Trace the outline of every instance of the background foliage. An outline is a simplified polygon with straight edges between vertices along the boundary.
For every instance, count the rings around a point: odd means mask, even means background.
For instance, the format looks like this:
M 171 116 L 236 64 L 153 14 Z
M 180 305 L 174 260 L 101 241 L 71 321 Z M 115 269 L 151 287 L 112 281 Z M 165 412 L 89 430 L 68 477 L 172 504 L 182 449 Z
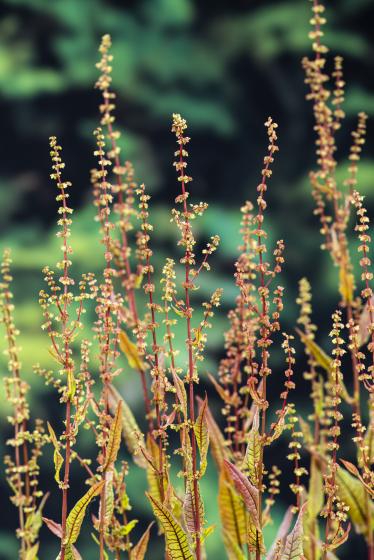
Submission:
M 96 77 L 97 46 L 103 32 L 113 35 L 114 86 L 118 94 L 117 116 L 124 129 L 123 141 L 126 157 L 134 162 L 137 177 L 146 183 L 153 196 L 154 241 L 159 265 L 167 254 L 173 256 L 174 229 L 169 225 L 168 209 L 175 195 L 175 178 L 172 163 L 174 141 L 169 131 L 171 113 L 177 111 L 188 119 L 192 138 L 190 168 L 194 181 L 191 189 L 196 200 L 207 200 L 211 207 L 201 224 L 201 238 L 218 233 L 223 238 L 220 250 L 215 255 L 208 287 L 202 279 L 201 298 L 217 286 L 225 288 L 222 314 L 215 317 L 215 328 L 210 334 L 210 357 L 206 368 L 214 371 L 225 323 L 225 312 L 235 297 L 234 282 L 230 281 L 238 238 L 239 208 L 246 198 L 254 198 L 266 142 L 262 124 L 270 113 L 279 124 L 280 150 L 269 195 L 271 238 L 285 238 L 287 263 L 283 281 L 287 292 L 284 328 L 293 329 L 296 312 L 295 300 L 298 279 L 305 274 L 313 285 L 317 323 L 325 333 L 330 326 L 319 322 L 318 309 L 327 317 L 337 304 L 336 271 L 330 265 L 329 256 L 321 253 L 317 221 L 313 216 L 307 174 L 314 161 L 311 109 L 306 103 L 300 59 L 311 50 L 307 36 L 310 5 L 306 1 L 204 0 L 4 0 L 0 1 L 0 104 L 2 119 L 1 164 L 0 168 L 1 246 L 11 246 L 13 253 L 18 326 L 22 329 L 23 364 L 27 379 L 32 385 L 32 406 L 40 417 L 53 416 L 56 404 L 41 381 L 32 375 L 32 364 L 51 365 L 47 341 L 39 326 L 42 320 L 36 297 L 42 285 L 41 267 L 57 260 L 58 241 L 55 237 L 55 191 L 49 179 L 48 137 L 55 133 L 63 145 L 68 177 L 73 180 L 72 203 L 76 210 L 73 231 L 76 271 L 93 271 L 102 263 L 90 195 L 89 170 L 94 165 L 92 132 L 98 121 L 99 95 L 91 89 Z M 340 134 L 340 150 L 346 155 L 358 110 L 374 114 L 374 93 L 371 83 L 374 61 L 370 22 L 374 14 L 371 0 L 335 0 L 327 3 L 328 30 L 325 37 L 331 50 L 344 56 L 347 82 L 346 109 L 348 124 Z M 373 134 L 369 123 L 368 141 L 359 174 L 359 187 L 362 194 L 370 194 L 374 169 Z M 0 531 L 0 558 L 15 559 L 16 544 L 9 529 L 15 521 L 8 513 Z M 150 513 L 142 492 L 141 473 L 130 474 L 130 496 L 140 516 L 147 517 Z M 122 376 L 128 401 L 142 415 L 138 380 Z M 210 523 L 217 521 L 213 473 L 204 487 Z M 218 533 L 208 545 L 208 554 L 220 560 L 224 555 Z M 45 531 L 44 539 L 51 539 L 48 557 L 53 557 L 57 543 Z M 84 557 L 89 557 L 90 537 L 79 547 Z M 45 515 L 54 517 L 54 502 L 49 500 Z M 302 362 L 298 363 L 298 382 L 302 384 Z M 1 500 L 6 501 L 8 490 L 1 485 Z M 370 215 L 374 209 L 372 196 L 368 203 Z M 1 406 L 2 423 L 7 407 Z

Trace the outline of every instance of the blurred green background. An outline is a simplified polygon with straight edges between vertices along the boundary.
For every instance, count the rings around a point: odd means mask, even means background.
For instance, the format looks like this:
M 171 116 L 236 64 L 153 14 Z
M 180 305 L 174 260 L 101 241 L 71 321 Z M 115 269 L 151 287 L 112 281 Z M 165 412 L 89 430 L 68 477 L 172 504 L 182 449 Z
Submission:
M 287 301 L 282 328 L 293 330 L 297 310 L 294 302 L 299 278 L 306 274 L 314 287 L 315 321 L 321 324 L 321 342 L 329 329 L 327 320 L 337 303 L 336 283 L 337 273 L 330 265 L 329 257 L 319 251 L 320 239 L 308 185 L 308 171 L 314 166 L 314 141 L 311 109 L 304 99 L 305 91 L 300 59 L 311 51 L 307 35 L 311 4 L 306 0 L 204 0 L 1 0 L 0 5 L 0 77 L 1 143 L 0 166 L 1 248 L 11 246 L 13 253 L 18 326 L 21 330 L 22 359 L 25 376 L 32 385 L 31 404 L 38 417 L 56 417 L 57 400 L 31 372 L 35 362 L 53 368 L 45 334 L 40 330 L 41 316 L 37 301 L 42 282 L 41 268 L 57 261 L 59 244 L 55 236 L 55 189 L 49 178 L 49 135 L 57 135 L 62 145 L 67 177 L 72 180 L 74 269 L 77 273 L 98 270 L 102 264 L 90 195 L 89 170 L 94 165 L 92 131 L 97 126 L 99 94 L 92 89 L 97 75 L 95 64 L 101 34 L 110 33 L 113 40 L 114 86 L 118 95 L 117 119 L 123 133 L 122 144 L 125 156 L 134 162 L 137 177 L 146 183 L 153 197 L 154 246 L 157 252 L 156 267 L 160 267 L 165 256 L 176 256 L 174 245 L 175 232 L 168 219 L 177 188 L 172 163 L 175 140 L 170 132 L 171 113 L 180 112 L 188 121 L 191 141 L 189 170 L 194 179 L 191 189 L 195 201 L 206 200 L 211 208 L 197 227 L 201 240 L 218 232 L 223 242 L 213 261 L 213 272 L 203 277 L 199 297 L 208 297 L 211 289 L 220 286 L 225 289 L 222 309 L 210 334 L 208 359 L 203 368 L 214 372 L 222 347 L 225 313 L 236 297 L 232 274 L 237 245 L 241 203 L 247 199 L 255 199 L 262 159 L 267 145 L 263 125 L 269 114 L 279 123 L 279 152 L 268 197 L 270 207 L 267 216 L 270 243 L 279 238 L 285 239 L 287 264 L 283 278 Z M 347 116 L 345 127 L 338 135 L 340 154 L 346 156 L 358 110 L 374 113 L 372 24 L 374 13 L 372 0 L 339 0 L 327 2 L 327 43 L 334 53 L 344 55 L 347 84 L 345 109 Z M 16 542 L 11 529 L 16 524 L 16 513 L 7 502 L 9 493 L 1 477 L 2 523 L 0 534 L 0 559 L 16 559 Z M 134 504 L 134 515 L 150 518 L 149 508 L 143 495 L 143 475 L 132 468 L 128 492 Z M 368 141 L 359 176 L 361 193 L 371 194 L 374 167 L 373 136 L 369 122 Z M 215 470 L 209 469 L 204 486 L 209 524 L 217 523 Z M 121 384 L 137 415 L 142 414 L 138 378 L 124 375 Z M 43 488 L 54 488 L 45 510 L 47 517 L 58 518 L 58 492 L 45 467 L 43 471 Z M 208 542 L 208 558 L 225 558 L 218 528 Z M 58 542 L 44 529 L 42 558 L 55 558 Z M 82 534 L 79 549 L 84 558 L 97 557 L 89 535 Z M 303 386 L 301 357 L 297 378 L 301 400 L 309 391 Z M 82 491 L 80 471 L 73 470 L 76 483 L 72 492 L 78 496 Z M 8 434 L 3 405 L 1 417 L 4 434 Z M 152 557 L 162 559 L 162 552 L 154 545 Z M 44 467 L 52 460 L 50 450 L 45 451 Z M 338 177 L 344 178 L 346 166 L 338 167 Z M 282 380 L 274 377 L 275 396 Z M 277 527 L 270 527 L 267 537 L 271 539 Z M 367 202 L 373 216 L 373 196 Z M 91 443 L 81 442 L 88 452 Z M 276 519 L 282 514 L 280 501 Z M 3 436 L 0 451 L 5 452 Z M 275 366 L 279 363 L 275 349 Z

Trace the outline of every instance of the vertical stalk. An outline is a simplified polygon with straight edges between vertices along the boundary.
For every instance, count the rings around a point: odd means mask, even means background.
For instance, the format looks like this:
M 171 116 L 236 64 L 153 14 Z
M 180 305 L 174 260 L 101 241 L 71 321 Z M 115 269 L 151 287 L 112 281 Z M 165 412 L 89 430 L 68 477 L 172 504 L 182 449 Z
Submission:
M 120 133 L 114 129 L 113 124 L 115 117 L 112 112 L 115 110 L 115 94 L 109 90 L 112 79 L 111 74 L 111 62 L 113 57 L 109 54 L 111 45 L 111 39 L 109 35 L 103 35 L 100 50 L 102 57 L 97 66 L 102 72 L 95 86 L 101 91 L 103 102 L 100 106 L 100 111 L 102 114 L 101 124 L 106 127 L 109 140 L 111 145 L 111 149 L 108 153 L 108 157 L 114 164 L 114 172 L 116 179 L 116 187 L 118 194 L 118 211 L 120 216 L 119 227 L 121 239 L 121 254 L 125 269 L 126 279 L 123 284 L 134 324 L 137 330 L 139 327 L 139 317 L 137 307 L 133 278 L 129 256 L 129 244 L 127 235 L 126 224 L 128 219 L 124 212 L 123 187 L 122 178 L 126 172 L 126 167 L 121 165 L 120 156 L 120 148 L 117 143 Z M 153 422 L 151 412 L 151 407 L 144 369 L 139 368 L 139 372 L 141 381 L 144 403 L 149 426 L 149 431 L 151 434 L 153 427 Z
M 191 441 L 192 461 L 193 490 L 194 498 L 194 522 L 196 539 L 195 543 L 196 547 L 196 560 L 201 560 L 201 543 L 200 534 L 201 528 L 200 523 L 199 498 L 197 476 L 197 446 L 196 437 L 193 428 L 195 421 L 195 414 L 194 375 L 193 344 L 191 322 L 192 310 L 190 304 L 190 290 L 191 280 L 190 275 L 192 254 L 190 248 L 191 227 L 187 203 L 187 198 L 188 194 L 185 187 L 185 183 L 190 179 L 185 175 L 184 146 L 189 140 L 183 136 L 183 127 L 176 131 L 177 141 L 179 145 L 177 170 L 179 175 L 178 179 L 181 185 L 183 203 L 184 231 L 186 242 L 184 261 L 185 266 L 184 283 L 184 292 L 186 321 L 188 360 L 188 374 L 187 378 L 189 387 L 188 393 L 190 422 L 189 435 Z
M 165 463 L 163 439 L 164 435 L 162 428 L 160 394 L 160 381 L 161 373 L 159 355 L 159 348 L 157 340 L 156 325 L 156 306 L 153 295 L 155 287 L 152 281 L 153 268 L 151 262 L 151 258 L 152 252 L 149 246 L 149 239 L 150 237 L 148 232 L 152 230 L 152 226 L 147 222 L 149 214 L 148 211 L 148 201 L 150 197 L 145 192 L 145 186 L 142 184 L 138 190 L 140 197 L 140 211 L 139 216 L 141 220 L 141 227 L 142 233 L 138 241 L 140 251 L 145 262 L 144 272 L 146 273 L 147 281 L 144 287 L 145 292 L 148 296 L 148 304 L 151 315 L 151 322 L 149 326 L 152 338 L 152 348 L 154 364 L 153 371 L 155 379 L 155 392 L 154 399 L 156 419 L 156 428 L 157 434 L 155 438 L 158 444 L 159 456 L 159 463 L 158 467 L 159 473 L 159 487 L 161 500 L 164 501 L 165 497 L 164 485 L 165 475 Z M 154 437 L 151 431 L 151 437 Z
M 30 483 L 29 470 L 28 447 L 24 439 L 21 448 L 17 443 L 21 434 L 27 431 L 27 423 L 25 415 L 27 415 L 27 407 L 24 395 L 22 393 L 21 383 L 20 364 L 17 353 L 16 344 L 16 333 L 12 313 L 12 294 L 10 291 L 10 283 L 12 279 L 10 272 L 10 252 L 5 250 L 1 270 L 3 281 L 1 288 L 2 318 L 5 328 L 8 351 L 8 359 L 9 369 L 12 375 L 12 389 L 9 396 L 14 408 L 14 440 L 16 444 L 14 448 L 14 457 L 16 470 L 17 474 L 16 479 L 16 486 L 18 494 L 18 510 L 19 528 L 21 533 L 20 550 L 23 556 L 28 546 L 24 534 L 25 522 L 28 516 L 23 509 L 30 506 Z M 22 490 L 25 485 L 25 494 Z M 21 475 L 24 471 L 24 477 Z
M 67 224 L 69 209 L 66 202 L 67 196 L 65 188 L 66 184 L 62 182 L 60 170 L 62 164 L 59 163 L 58 146 L 53 145 L 53 140 L 50 146 L 56 150 L 56 156 L 52 157 L 55 164 L 56 177 L 57 185 L 60 191 L 60 199 L 62 203 L 62 230 L 61 234 L 63 241 L 63 275 L 62 279 L 63 289 L 63 300 L 62 309 L 59 305 L 62 329 L 62 335 L 64 339 L 64 369 L 67 377 L 68 373 L 71 363 L 69 343 L 69 336 L 67 324 L 69 319 L 68 306 L 68 291 L 70 282 L 68 277 L 69 265 L 69 257 L 71 250 L 68 244 L 69 229 Z M 66 519 L 67 521 L 68 493 L 70 473 L 71 447 L 71 397 L 67 394 L 65 417 L 65 436 L 66 440 L 65 453 L 65 463 L 62 496 L 61 527 L 62 525 L 61 546 L 61 560 L 65 560 L 65 554 L 66 548 L 65 541 L 67 534 Z
M 266 125 L 270 143 L 268 150 L 269 155 L 264 158 L 264 168 L 262 171 L 262 178 L 261 182 L 257 188 L 259 195 L 257 200 L 258 208 L 258 213 L 256 218 L 257 224 L 257 244 L 259 255 L 259 264 L 258 268 L 260 280 L 260 287 L 258 291 L 261 303 L 260 322 L 261 326 L 260 333 L 262 340 L 261 365 L 260 374 L 262 370 L 262 390 L 261 399 L 265 404 L 267 397 L 268 354 L 267 344 L 269 333 L 268 324 L 268 303 L 266 298 L 267 288 L 265 284 L 265 278 L 266 264 L 263 258 L 263 254 L 266 250 L 263 244 L 263 234 L 262 229 L 264 208 L 266 208 L 266 204 L 264 200 L 264 195 L 267 189 L 266 179 L 271 176 L 270 165 L 273 161 L 273 155 L 277 148 L 275 144 L 277 138 L 275 131 L 277 125 L 268 119 Z M 266 407 L 262 408 L 261 423 L 261 444 L 258 481 L 259 503 L 259 520 L 261 528 L 262 526 L 262 507 L 263 477 L 264 467 L 263 463 L 264 453 L 264 446 L 263 441 L 266 434 Z M 261 554 L 259 543 L 259 537 L 257 534 L 258 544 L 256 551 L 256 560 L 260 560 Z

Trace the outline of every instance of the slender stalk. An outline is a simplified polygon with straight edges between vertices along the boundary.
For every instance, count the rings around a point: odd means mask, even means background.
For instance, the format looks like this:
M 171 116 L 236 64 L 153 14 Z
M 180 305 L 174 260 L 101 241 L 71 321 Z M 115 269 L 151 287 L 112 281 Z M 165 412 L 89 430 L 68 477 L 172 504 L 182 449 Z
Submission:
M 100 46 L 100 50 L 102 57 L 97 66 L 102 73 L 97 82 L 96 87 L 101 90 L 103 103 L 100 107 L 102 115 L 101 124 L 106 127 L 109 140 L 111 145 L 111 149 L 108 153 L 108 157 L 114 164 L 114 172 L 116 179 L 116 188 L 118 196 L 119 228 L 121 239 L 121 254 L 124 265 L 126 278 L 122 284 L 124 288 L 136 331 L 139 331 L 139 316 L 137 308 L 134 285 L 133 274 L 131 269 L 129 245 L 127 234 L 127 226 L 128 218 L 124 210 L 123 187 L 123 177 L 126 172 L 126 166 L 121 165 L 120 156 L 120 149 L 117 142 L 119 136 L 119 132 L 115 131 L 113 125 L 115 118 L 113 114 L 115 107 L 114 101 L 115 97 L 114 93 L 110 91 L 111 77 L 111 64 L 112 57 L 109 53 L 111 45 L 111 40 L 108 35 L 104 35 Z M 145 370 L 139 367 L 145 409 L 149 425 L 149 432 L 151 433 L 153 429 L 153 421 L 151 411 L 151 404 L 148 392 Z
M 260 316 L 260 330 L 262 351 L 261 352 L 261 362 L 260 375 L 262 375 L 262 390 L 261 399 L 263 403 L 266 403 L 267 395 L 267 376 L 269 372 L 267 342 L 268 342 L 269 332 L 268 324 L 269 320 L 268 313 L 268 302 L 266 298 L 267 288 L 265 285 L 265 273 L 267 269 L 263 255 L 266 250 L 263 240 L 263 232 L 262 228 L 263 220 L 263 212 L 266 205 L 264 199 L 264 195 L 267 189 L 266 179 L 271 176 L 270 165 L 273 161 L 273 155 L 277 149 L 275 143 L 277 139 L 275 131 L 276 125 L 269 119 L 266 124 L 270 142 L 269 149 L 269 155 L 264 158 L 264 168 L 262 172 L 262 180 L 257 188 L 259 195 L 257 200 L 258 206 L 258 213 L 256 218 L 257 226 L 257 244 L 259 256 L 259 263 L 258 268 L 260 283 L 260 288 L 258 292 L 260 296 L 261 307 Z M 259 504 L 259 519 L 262 528 L 262 506 L 263 478 L 264 466 L 263 462 L 264 456 L 264 440 L 266 433 L 266 405 L 261 412 L 261 443 L 259 467 L 258 480 Z M 256 551 L 256 560 L 260 560 L 261 556 L 259 541 L 259 537 L 257 534 L 258 544 Z
M 62 488 L 62 498 L 61 521 L 62 532 L 61 539 L 61 546 L 60 550 L 61 560 L 65 560 L 67 528 L 66 524 L 68 505 L 68 494 L 70 474 L 71 450 L 71 397 L 69 383 L 69 372 L 72 373 L 73 365 L 70 348 L 71 334 L 68 327 L 69 317 L 69 312 L 68 307 L 70 299 L 69 286 L 73 284 L 73 280 L 69 276 L 69 268 L 71 264 L 70 257 L 72 250 L 68 242 L 70 234 L 69 226 L 71 222 L 70 215 L 72 211 L 67 204 L 68 195 L 66 190 L 70 183 L 62 181 L 61 171 L 64 167 L 60 155 L 61 147 L 57 145 L 56 137 L 52 137 L 50 140 L 53 173 L 51 177 L 55 180 L 60 193 L 56 198 L 61 204 L 59 211 L 62 217 L 59 221 L 62 230 L 57 235 L 62 238 L 62 246 L 63 260 L 59 265 L 63 271 L 60 281 L 63 287 L 63 292 L 62 296 L 56 298 L 57 308 L 60 315 L 61 329 L 61 334 L 63 341 L 63 350 L 62 359 L 64 371 L 67 379 L 67 389 L 65 395 L 66 408 L 65 413 L 65 451 L 64 476 Z
M 30 486 L 29 467 L 28 448 L 26 440 L 23 438 L 21 448 L 17 443 L 22 436 L 21 434 L 27 432 L 27 424 L 26 417 L 28 414 L 27 406 L 24 395 L 22 394 L 21 383 L 20 364 L 16 347 L 16 334 L 12 314 L 12 295 L 10 291 L 10 282 L 12 278 L 10 275 L 10 254 L 6 250 L 1 268 L 3 280 L 1 287 L 1 298 L 2 322 L 4 323 L 7 343 L 8 364 L 12 375 L 12 386 L 10 399 L 14 407 L 14 441 L 16 444 L 14 448 L 14 456 L 16 471 L 16 486 L 18 494 L 17 506 L 18 510 L 19 526 L 21 534 L 20 549 L 22 556 L 25 552 L 28 545 L 26 541 L 24 530 L 26 521 L 28 516 L 23 509 L 29 506 L 30 496 Z M 23 490 L 25 485 L 25 495 Z
M 148 305 L 151 316 L 151 321 L 149 327 L 152 339 L 152 352 L 154 365 L 152 369 L 155 381 L 154 398 L 156 421 L 156 429 L 157 433 L 155 438 L 158 442 L 159 456 L 159 463 L 158 467 L 159 475 L 159 487 L 161 500 L 164 501 L 165 495 L 164 487 L 165 471 L 165 464 L 163 438 L 165 435 L 162 428 L 161 409 L 163 405 L 162 398 L 162 389 L 161 385 L 163 372 L 160 366 L 159 353 L 159 348 L 156 329 L 157 325 L 156 320 L 156 306 L 153 295 L 155 287 L 152 280 L 153 267 L 151 263 L 151 258 L 152 252 L 149 246 L 149 232 L 153 227 L 147 222 L 149 214 L 148 211 L 148 205 L 149 195 L 145 194 L 145 188 L 143 184 L 139 189 L 140 201 L 140 210 L 141 228 L 142 232 L 139 238 L 138 243 L 142 256 L 145 261 L 144 271 L 146 275 L 147 281 L 144 287 L 145 292 L 148 296 Z
M 329 467 L 329 474 L 325 476 L 326 488 L 328 486 L 326 512 L 325 537 L 325 545 L 330 542 L 330 537 L 331 523 L 335 517 L 333 509 L 338 488 L 336 483 L 337 459 L 337 452 L 339 448 L 340 422 L 342 417 L 339 411 L 341 387 L 341 361 L 344 351 L 341 347 L 343 341 L 340 337 L 340 332 L 344 325 L 341 322 L 341 312 L 338 311 L 333 314 L 333 328 L 330 334 L 335 346 L 333 352 L 335 357 L 333 361 L 333 385 L 331 391 L 331 399 L 333 415 L 333 425 L 330 429 L 332 455 Z M 326 560 L 328 556 L 328 547 L 324 545 L 322 559 Z M 343 515 L 339 520 L 338 527 L 335 533 L 336 537 L 341 529 Z M 339 501 L 336 507 L 340 507 Z
M 111 264 L 113 258 L 111 238 L 110 205 L 112 201 L 111 186 L 107 179 L 107 172 L 106 168 L 111 162 L 105 158 L 105 144 L 104 135 L 99 127 L 95 132 L 97 140 L 97 149 L 94 154 L 98 157 L 99 168 L 96 172 L 94 178 L 96 187 L 95 192 L 95 203 L 98 208 L 98 218 L 102 226 L 103 243 L 105 248 L 105 258 L 104 281 L 101 287 L 101 297 L 97 310 L 99 318 L 102 323 L 99 327 L 100 351 L 100 374 L 103 385 L 101 399 L 103 410 L 102 427 L 103 431 L 107 430 L 109 415 L 109 388 L 112 376 L 111 372 L 115 356 L 115 349 L 111 349 L 111 334 L 115 335 L 117 344 L 117 335 L 112 323 L 112 314 L 116 308 L 116 299 L 112 280 L 113 272 Z M 99 533 L 100 560 L 104 560 L 105 556 L 106 488 L 104 483 L 100 499 L 101 506 L 100 510 Z M 103 461 L 106 457 L 106 442 L 104 441 L 102 448 Z M 107 471 L 103 477 L 107 480 Z
M 196 560 L 201 560 L 201 534 L 199 503 L 199 497 L 197 475 L 197 445 L 195 433 L 192 427 L 195 422 L 195 402 L 194 388 L 195 368 L 193 354 L 193 342 L 191 321 L 192 313 L 190 298 L 191 276 L 190 278 L 191 264 L 195 261 L 191 250 L 192 236 L 190 220 L 187 204 L 187 200 L 188 194 L 184 185 L 191 179 L 185 173 L 186 162 L 184 161 L 184 157 L 187 153 L 185 147 L 189 139 L 183 136 L 183 131 L 187 125 L 181 121 L 182 126 L 175 128 L 177 139 L 179 146 L 178 153 L 178 160 L 176 167 L 179 176 L 178 179 L 181 184 L 184 225 L 184 236 L 185 254 L 183 259 L 185 271 L 184 274 L 184 293 L 186 325 L 187 338 L 186 342 L 188 354 L 188 371 L 187 380 L 188 384 L 189 416 L 189 435 L 191 443 L 194 504 L 195 548 L 196 556 Z

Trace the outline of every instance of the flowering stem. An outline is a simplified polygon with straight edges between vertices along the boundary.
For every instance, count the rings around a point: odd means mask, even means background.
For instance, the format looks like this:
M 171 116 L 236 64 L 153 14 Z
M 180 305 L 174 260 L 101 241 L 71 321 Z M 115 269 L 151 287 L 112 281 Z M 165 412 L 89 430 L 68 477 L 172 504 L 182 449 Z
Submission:
M 70 381 L 73 365 L 70 348 L 71 334 L 68 327 L 69 316 L 68 307 L 68 303 L 70 299 L 69 286 L 73 284 L 73 280 L 69 278 L 70 256 L 72 250 L 68 242 L 70 234 L 69 226 L 71 222 L 69 217 L 72 211 L 68 206 L 66 201 L 69 195 L 65 191 L 70 186 L 70 182 L 63 182 L 61 176 L 61 171 L 64 167 L 59 154 L 62 148 L 57 145 L 56 137 L 51 137 L 50 142 L 53 173 L 51 177 L 55 180 L 59 190 L 59 194 L 56 199 L 61 203 L 59 210 L 61 217 L 59 223 L 61 230 L 57 235 L 62 238 L 63 244 L 62 249 L 63 259 L 59 266 L 64 270 L 60 282 L 63 287 L 63 293 L 61 299 L 55 298 L 58 303 L 57 308 L 60 315 L 61 329 L 61 334 L 63 341 L 63 356 L 62 354 L 64 372 L 67 378 L 67 385 L 64 399 L 66 403 L 65 424 L 65 457 L 64 478 L 62 488 L 62 498 L 61 525 L 62 529 L 61 540 L 61 560 L 65 560 L 67 529 L 66 523 L 67 519 L 69 479 L 70 475 L 71 447 L 71 398 L 72 400 Z
M 260 284 L 259 293 L 261 302 L 260 323 L 261 344 L 262 348 L 261 357 L 262 389 L 261 399 L 264 404 L 261 417 L 261 442 L 259 468 L 258 482 L 259 504 L 259 523 L 262 528 L 262 507 L 263 475 L 264 467 L 263 463 L 264 451 L 264 439 L 266 435 L 266 410 L 267 388 L 267 376 L 269 372 L 268 363 L 268 342 L 269 330 L 268 303 L 266 295 L 269 291 L 265 285 L 265 277 L 266 265 L 262 254 L 267 250 L 263 243 L 263 232 L 262 228 L 263 220 L 263 212 L 266 207 L 264 196 L 267 189 L 266 180 L 271 174 L 270 165 L 273 161 L 273 155 L 277 148 L 275 144 L 277 138 L 275 128 L 278 126 L 269 119 L 265 124 L 267 128 L 270 143 L 268 150 L 269 154 L 264 159 L 264 168 L 262 171 L 262 180 L 257 188 L 259 195 L 257 200 L 258 206 L 258 213 L 256 218 L 257 224 L 257 248 L 259 255 L 259 263 L 258 268 L 260 280 Z M 259 539 L 259 535 L 257 534 L 256 560 L 260 560 L 261 554 Z
M 174 122 L 173 130 L 175 130 L 179 147 L 176 168 L 179 175 L 178 179 L 181 184 L 183 207 L 184 229 L 183 238 L 183 242 L 185 246 L 185 254 L 183 260 L 185 268 L 184 290 L 187 339 L 186 341 L 188 353 L 188 374 L 187 379 L 189 387 L 188 393 L 189 405 L 189 436 L 191 441 L 192 461 L 192 468 L 194 503 L 194 513 L 195 545 L 196 559 L 201 560 L 201 540 L 200 536 L 201 528 L 200 524 L 199 497 L 197 475 L 197 445 L 195 433 L 193 429 L 195 418 L 194 372 L 195 368 L 193 356 L 193 343 L 191 322 L 192 310 L 190 303 L 190 294 L 191 280 L 190 275 L 191 265 L 194 261 L 192 250 L 193 242 L 187 200 L 188 194 L 186 190 L 185 185 L 190 179 L 185 173 L 186 164 L 183 157 L 187 154 L 185 147 L 189 140 L 188 138 L 183 136 L 183 131 L 186 127 L 185 123 L 178 114 L 180 121 Z
M 116 187 L 118 194 L 118 211 L 120 215 L 119 226 L 121 238 L 121 254 L 124 265 L 126 277 L 123 283 L 134 324 L 136 330 L 139 330 L 139 318 L 136 301 L 134 286 L 133 275 L 129 258 L 129 246 L 126 227 L 128 219 L 124 211 L 123 188 L 122 178 L 126 172 L 126 168 L 121 165 L 119 154 L 120 154 L 120 149 L 117 143 L 120 133 L 114 130 L 113 123 L 115 119 L 113 112 L 115 108 L 115 95 L 109 88 L 112 80 L 111 75 L 112 68 L 110 64 L 113 56 L 109 54 L 111 44 L 111 40 L 109 35 L 104 35 L 99 49 L 102 55 L 101 61 L 96 65 L 102 72 L 95 86 L 101 90 L 103 103 L 100 107 L 102 115 L 101 124 L 106 127 L 111 147 L 108 157 L 114 162 L 114 173 L 116 177 Z M 151 412 L 151 404 L 146 381 L 145 370 L 139 367 L 145 409 L 149 424 L 149 433 L 153 428 L 153 424 Z
M 9 286 L 12 279 L 10 272 L 10 255 L 9 251 L 5 251 L 3 261 L 1 265 L 2 282 L 1 287 L 2 321 L 4 323 L 8 348 L 7 352 L 9 361 L 8 361 L 12 376 L 10 399 L 14 407 L 14 443 L 15 441 L 14 453 L 16 472 L 16 486 L 18 494 L 18 507 L 19 527 L 21 535 L 20 542 L 20 550 L 23 555 L 28 545 L 24 534 L 25 520 L 28 516 L 23 509 L 30 506 L 30 484 L 29 469 L 28 446 L 21 434 L 26 432 L 27 428 L 26 416 L 28 412 L 23 390 L 20 372 L 20 364 L 17 353 L 16 342 L 16 331 L 12 315 L 12 294 Z M 22 439 L 22 446 L 17 445 L 21 437 Z M 23 496 L 23 484 L 25 484 L 25 495 Z M 24 483 L 22 473 L 24 471 Z M 24 497 L 25 503 L 21 503 Z

